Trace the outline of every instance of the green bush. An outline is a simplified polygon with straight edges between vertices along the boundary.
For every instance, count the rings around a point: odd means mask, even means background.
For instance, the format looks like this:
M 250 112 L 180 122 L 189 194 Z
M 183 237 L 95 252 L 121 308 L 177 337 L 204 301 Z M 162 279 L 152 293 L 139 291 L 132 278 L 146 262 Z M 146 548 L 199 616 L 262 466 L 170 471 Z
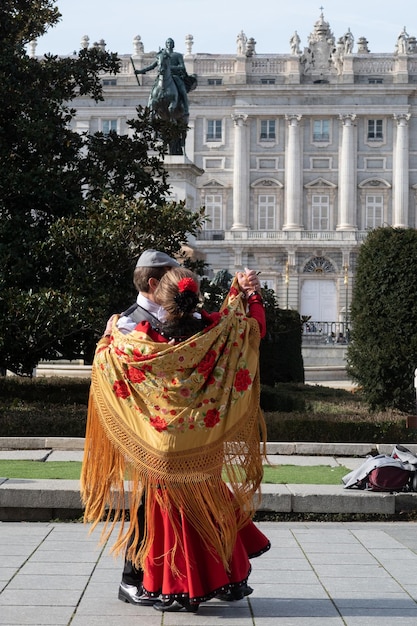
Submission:
M 306 403 L 304 397 L 299 393 L 288 391 L 281 387 L 270 387 L 262 384 L 261 389 L 261 393 L 260 402 L 262 410 L 266 412 L 278 411 L 283 412 L 302 412 L 306 410 Z
M 417 431 L 406 428 L 406 420 L 383 423 L 345 421 L 343 418 L 337 421 L 329 421 L 325 419 L 318 419 L 314 420 L 294 417 L 287 419 L 276 413 L 266 413 L 265 417 L 267 425 L 267 441 L 284 441 L 288 442 L 295 441 L 330 443 L 338 442 L 351 443 L 415 443 Z
M 351 342 L 347 350 L 348 371 L 351 378 L 359 383 L 365 398 L 371 409 L 391 407 L 406 411 L 415 411 L 414 370 L 417 365 L 417 230 L 388 228 L 377 229 L 370 233 L 360 249 L 352 297 L 351 314 L 352 325 Z
M 415 441 L 416 431 L 405 428 L 406 414 L 394 410 L 370 413 L 364 398 L 361 393 L 352 393 L 346 390 L 292 383 L 281 383 L 272 387 L 261 385 L 261 405 L 265 413 L 269 441 L 307 441 L 328 442 L 405 443 Z M 89 380 L 54 378 L 23 379 L 15 377 L 0 378 L 0 433 L 2 437 L 84 437 L 86 424 Z

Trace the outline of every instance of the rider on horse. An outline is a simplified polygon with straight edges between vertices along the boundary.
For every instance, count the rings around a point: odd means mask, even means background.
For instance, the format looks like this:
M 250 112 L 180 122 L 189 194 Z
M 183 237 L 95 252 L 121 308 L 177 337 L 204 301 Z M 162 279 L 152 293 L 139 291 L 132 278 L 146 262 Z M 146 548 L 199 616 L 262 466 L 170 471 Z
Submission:
M 183 115 L 188 117 L 189 113 L 188 99 L 187 92 L 195 89 L 197 81 L 195 76 L 187 74 L 182 53 L 174 52 L 175 43 L 172 38 L 167 38 L 165 45 L 166 52 L 169 56 L 172 76 L 178 91 L 179 97 L 179 101 L 183 108 Z M 158 59 L 150 65 L 140 70 L 135 70 L 135 74 L 143 74 L 157 67 L 158 65 Z

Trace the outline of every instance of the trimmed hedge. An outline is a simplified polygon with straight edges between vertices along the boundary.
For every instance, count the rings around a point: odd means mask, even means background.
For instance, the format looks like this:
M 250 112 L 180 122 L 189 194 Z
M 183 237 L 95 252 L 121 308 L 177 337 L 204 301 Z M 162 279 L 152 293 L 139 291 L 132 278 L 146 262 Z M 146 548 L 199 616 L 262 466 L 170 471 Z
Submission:
M 261 405 L 265 413 L 269 441 L 296 441 L 376 443 L 415 442 L 417 431 L 406 428 L 406 414 L 391 411 L 383 414 L 368 413 L 364 400 L 359 393 L 353 394 L 345 390 L 299 384 L 280 384 L 273 387 L 261 386 Z M 90 382 L 86 380 L 55 378 L 39 379 L 0 378 L 0 437 L 84 437 L 85 433 L 88 395 Z

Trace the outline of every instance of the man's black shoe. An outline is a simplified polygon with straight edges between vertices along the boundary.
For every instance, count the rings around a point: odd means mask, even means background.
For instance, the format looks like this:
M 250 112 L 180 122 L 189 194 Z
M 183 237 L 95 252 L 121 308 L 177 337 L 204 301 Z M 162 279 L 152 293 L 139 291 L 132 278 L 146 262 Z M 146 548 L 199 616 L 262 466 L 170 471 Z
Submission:
M 157 598 L 152 598 L 143 592 L 142 587 L 138 588 L 133 585 L 129 585 L 123 582 L 119 585 L 118 599 L 127 603 L 130 603 L 134 605 L 148 606 L 152 606 L 156 602 Z
M 197 613 L 200 604 L 191 604 L 185 600 L 181 602 L 174 600 L 169 600 L 167 601 L 158 601 L 154 603 L 154 609 L 163 612 L 176 612 L 180 611 L 184 609 L 188 612 Z

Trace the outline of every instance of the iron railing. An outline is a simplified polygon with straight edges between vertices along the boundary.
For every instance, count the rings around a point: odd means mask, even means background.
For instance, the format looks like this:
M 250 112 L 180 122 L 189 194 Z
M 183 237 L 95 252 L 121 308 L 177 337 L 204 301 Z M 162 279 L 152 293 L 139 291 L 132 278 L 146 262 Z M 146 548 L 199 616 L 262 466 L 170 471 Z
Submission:
M 350 340 L 350 333 L 349 324 L 344 321 L 315 321 L 309 320 L 303 323 L 303 333 L 302 340 L 304 345 L 327 345 L 332 346 L 347 345 Z

